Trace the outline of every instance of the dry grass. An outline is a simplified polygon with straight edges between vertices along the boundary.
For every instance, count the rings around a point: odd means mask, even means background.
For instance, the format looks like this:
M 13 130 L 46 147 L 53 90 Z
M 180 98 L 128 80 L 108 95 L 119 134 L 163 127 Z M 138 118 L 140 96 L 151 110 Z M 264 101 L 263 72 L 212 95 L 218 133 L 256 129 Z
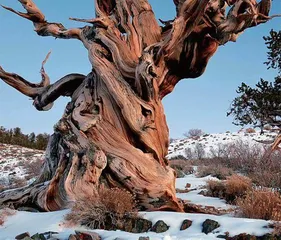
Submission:
M 170 160 L 170 165 L 176 172 L 178 177 L 183 177 L 185 175 L 194 173 L 194 170 L 192 165 L 190 161 L 186 160 L 172 160 L 171 162 Z
M 211 164 L 207 166 L 199 166 L 197 170 L 197 176 L 200 177 L 204 177 L 210 175 L 219 179 L 223 180 L 230 176 L 234 173 L 232 169 L 219 165 L 213 164 Z
M 3 208 L 5 209 L 0 209 L 0 226 L 2 226 L 5 222 L 7 218 L 8 217 L 14 215 L 15 215 L 16 211 L 8 208 Z
M 279 193 L 277 192 L 270 191 L 268 190 L 260 189 L 258 190 L 252 190 L 247 192 L 245 196 L 240 198 L 236 201 L 239 208 L 240 209 L 238 213 L 239 216 L 248 218 L 259 219 L 270 220 L 281 221 L 281 197 Z
M 208 191 L 207 194 L 210 196 L 214 197 L 218 197 L 226 200 L 227 202 L 235 204 L 236 200 L 237 199 L 243 197 L 246 193 L 252 189 L 252 183 L 251 179 L 248 178 L 243 176 L 237 175 L 233 175 L 229 177 L 228 177 L 226 181 L 213 181 L 215 180 L 208 181 L 207 187 Z
M 109 230 L 124 229 L 126 224 L 129 219 L 133 219 L 137 218 L 137 214 L 135 210 L 136 205 L 134 198 L 132 194 L 124 190 L 117 188 L 109 189 L 102 187 L 99 191 L 97 196 L 85 198 L 78 200 L 73 207 L 71 212 L 66 217 L 67 222 L 68 220 L 68 225 L 78 224 L 86 226 L 92 229 L 104 229 Z
M 196 162 L 199 167 L 199 176 L 203 176 L 210 175 L 220 177 L 221 179 L 225 179 L 225 175 L 228 175 L 228 173 L 225 174 L 223 169 L 225 168 L 230 169 L 234 172 L 238 172 L 252 179 L 254 184 L 258 185 L 258 186 L 274 188 L 281 190 L 281 166 L 280 162 L 281 156 L 281 151 L 271 152 L 269 147 L 264 149 L 258 145 L 250 145 L 246 143 L 241 141 L 237 141 L 236 143 L 221 146 L 221 149 L 224 149 L 223 154 L 218 152 L 214 152 L 213 156 L 218 156 L 210 159 L 206 159 Z

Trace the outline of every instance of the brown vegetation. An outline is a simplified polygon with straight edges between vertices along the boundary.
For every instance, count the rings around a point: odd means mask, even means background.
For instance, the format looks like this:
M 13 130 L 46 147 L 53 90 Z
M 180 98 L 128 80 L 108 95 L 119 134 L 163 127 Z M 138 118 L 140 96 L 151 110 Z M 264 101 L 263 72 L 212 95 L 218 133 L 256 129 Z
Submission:
M 136 203 L 132 194 L 124 190 L 118 188 L 108 189 L 101 187 L 98 192 L 95 196 L 90 198 L 86 196 L 76 201 L 70 213 L 66 216 L 66 220 L 68 225 L 78 224 L 86 226 L 92 229 L 105 229 L 109 230 L 124 229 L 129 220 L 132 219 L 137 218 L 136 207 Z
M 204 177 L 210 175 L 219 179 L 224 180 L 229 176 L 230 176 L 235 172 L 230 168 L 215 164 L 211 164 L 207 166 L 201 165 L 202 166 L 198 166 L 196 175 L 199 177 Z
M 279 193 L 277 192 L 271 191 L 267 189 L 259 189 L 255 190 L 247 191 L 246 195 L 238 199 L 237 200 L 236 202 L 239 207 L 239 210 L 238 215 L 242 217 L 258 219 L 281 221 L 281 197 Z
M 281 189 L 281 164 L 280 166 L 281 153 L 280 151 L 270 152 L 270 146 L 265 145 L 264 148 L 257 144 L 251 145 L 247 143 L 241 141 L 237 141 L 237 142 L 220 147 L 219 152 L 221 149 L 225 149 L 219 153 L 214 152 L 213 156 L 220 156 L 208 159 L 204 159 L 200 161 L 196 161 L 197 165 L 199 165 L 198 170 L 198 176 L 203 176 L 210 175 L 215 176 L 221 179 L 225 179 L 227 176 L 232 174 L 236 172 L 240 173 L 252 179 L 254 184 L 260 186 Z
M 190 161 L 186 160 L 172 160 L 170 163 L 170 165 L 176 172 L 178 178 L 183 177 L 186 175 L 194 173 L 194 169 Z
M 243 176 L 237 175 L 233 175 L 229 177 L 224 181 L 219 181 L 211 180 L 207 182 L 207 191 L 208 189 L 207 195 L 214 197 L 218 197 L 224 199 L 229 203 L 233 203 L 236 204 L 236 199 L 243 197 L 246 193 L 252 189 L 252 183 L 251 179 L 248 178 Z

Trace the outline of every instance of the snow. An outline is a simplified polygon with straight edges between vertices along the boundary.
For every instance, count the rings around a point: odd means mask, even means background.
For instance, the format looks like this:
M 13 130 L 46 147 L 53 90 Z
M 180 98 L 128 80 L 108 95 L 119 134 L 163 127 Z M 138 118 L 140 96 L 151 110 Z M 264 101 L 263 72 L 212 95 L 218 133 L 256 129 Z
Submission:
M 11 177 L 16 178 L 24 178 L 26 174 L 26 170 L 25 167 L 26 163 L 29 163 L 35 161 L 39 159 L 43 162 L 44 155 L 44 151 L 26 148 L 14 145 L 2 144 L 0 142 L 0 176 L 1 184 L 5 185 L 9 185 L 10 179 Z
M 259 132 L 253 133 L 248 133 L 244 131 L 240 131 L 231 133 L 229 132 L 223 133 L 207 134 L 202 136 L 197 139 L 190 138 L 180 139 L 175 140 L 170 144 L 169 149 L 169 153 L 167 157 L 170 158 L 176 157 L 181 155 L 187 158 L 186 149 L 190 149 L 192 153 L 199 144 L 204 148 L 205 153 L 205 157 L 209 157 L 212 156 L 212 150 L 217 150 L 221 146 L 228 145 L 237 142 L 241 141 L 244 143 L 249 145 L 249 147 L 256 145 L 262 149 L 264 148 L 265 144 L 257 141 L 273 141 L 278 134 L 275 132 L 266 131 L 262 136 Z
M 238 218 L 227 215 L 220 216 L 205 214 L 177 213 L 170 212 L 139 212 L 142 217 L 149 220 L 154 224 L 159 220 L 163 220 L 169 227 L 168 231 L 164 233 L 158 233 L 151 232 L 136 234 L 129 233 L 121 231 L 116 231 L 94 230 L 101 236 L 103 240 L 114 240 L 118 238 L 126 240 L 138 240 L 140 236 L 149 237 L 153 240 L 169 240 L 204 239 L 208 240 L 215 239 L 218 235 L 222 235 L 228 232 L 232 236 L 242 233 L 255 234 L 253 235 L 260 236 L 270 232 L 270 228 L 265 228 L 269 225 L 269 221 Z M 48 232 L 49 231 L 58 232 L 59 234 L 55 236 L 63 240 L 67 240 L 69 236 L 77 230 L 87 230 L 86 228 L 78 227 L 67 228 L 64 224 L 64 217 L 70 210 L 64 210 L 62 211 L 43 213 L 17 212 L 16 215 L 8 217 L 2 228 L 0 225 L 0 240 L 12 240 L 15 236 L 24 232 L 28 232 L 31 234 Z M 199 204 L 205 206 L 214 206 L 218 208 L 227 208 L 232 206 L 226 204 L 224 201 L 217 198 L 206 197 L 197 193 L 205 186 L 207 180 L 211 179 L 215 180 L 217 179 L 209 176 L 202 178 L 197 178 L 194 174 L 176 180 L 176 187 L 181 189 L 185 188 L 186 183 L 190 183 L 193 190 L 189 193 L 185 194 L 178 194 L 178 197 L 185 198 L 189 200 L 193 203 Z M 207 235 L 202 232 L 202 224 L 207 219 L 211 219 L 219 222 L 220 227 L 213 232 Z M 180 232 L 180 227 L 185 218 L 193 221 L 192 226 L 186 230 Z
M 216 239 L 216 236 L 229 232 L 231 236 L 237 235 L 241 233 L 255 234 L 257 236 L 261 236 L 271 231 L 266 227 L 269 223 L 268 221 L 237 218 L 226 216 L 218 216 L 203 214 L 173 213 L 174 212 L 144 212 L 141 213 L 143 217 L 155 223 L 159 220 L 163 220 L 170 227 L 167 232 L 158 234 L 151 232 L 135 234 L 119 231 L 94 230 L 102 237 L 103 240 L 114 240 L 119 237 L 119 238 L 129 240 L 137 240 L 141 236 L 147 236 L 154 240 L 167 240 L 206 239 Z M 25 232 L 32 234 L 39 232 L 41 233 L 51 231 L 58 232 L 57 237 L 63 240 L 67 240 L 70 234 L 74 233 L 77 230 L 87 230 L 84 228 L 65 228 L 63 224 L 64 215 L 68 213 L 68 210 L 44 213 L 39 213 L 19 212 L 15 215 L 8 218 L 3 227 L 0 227 L 0 240 L 13 240 L 16 235 Z M 202 232 L 202 223 L 207 219 L 218 221 L 221 226 L 212 233 L 207 235 Z M 186 219 L 193 221 L 192 226 L 186 230 L 182 231 L 179 230 L 182 223 Z
M 177 193 L 176 196 L 181 199 L 184 200 L 188 200 L 190 203 L 202 206 L 207 206 L 214 207 L 217 209 L 229 209 L 233 208 L 233 206 L 226 203 L 225 200 L 219 199 L 220 198 L 207 197 L 203 195 L 199 194 L 202 190 L 205 190 L 205 186 L 207 181 L 211 180 L 215 180 L 219 181 L 220 180 L 211 176 L 207 176 L 202 178 L 198 178 L 193 174 L 189 175 L 188 175 L 183 178 L 177 178 L 176 181 L 176 188 L 181 189 L 185 189 L 186 184 L 188 183 L 192 186 L 190 187 L 191 191 L 187 193 Z
M 231 213 L 219 216 L 206 214 L 177 213 L 171 212 L 140 212 L 141 216 L 155 223 L 160 219 L 170 226 L 167 232 L 158 234 L 151 232 L 136 234 L 128 233 L 120 231 L 114 231 L 94 230 L 101 236 L 103 240 L 114 240 L 118 238 L 125 240 L 138 240 L 140 236 L 148 237 L 152 240 L 184 240 L 188 239 L 193 240 L 204 239 L 208 240 L 215 239 L 218 235 L 222 235 L 228 232 L 232 236 L 242 233 L 255 234 L 253 235 L 260 236 L 272 231 L 267 226 L 272 222 L 261 220 L 239 218 L 233 217 L 231 212 L 234 206 L 227 204 L 224 200 L 217 198 L 209 197 L 199 194 L 202 190 L 206 189 L 206 181 L 219 179 L 209 176 L 198 179 L 194 173 L 181 178 L 176 179 L 176 188 L 184 190 L 187 183 L 191 184 L 188 193 L 177 193 L 177 197 L 187 201 L 192 204 L 199 205 L 202 207 L 213 207 L 217 209 L 227 210 Z M 32 235 L 36 233 L 42 233 L 51 231 L 60 233 L 55 236 L 62 240 L 67 240 L 69 236 L 77 230 L 87 230 L 86 228 L 80 227 L 67 228 L 64 224 L 64 217 L 70 210 L 61 211 L 44 213 L 33 213 L 21 211 L 12 216 L 8 217 L 3 226 L 0 226 L 0 240 L 13 240 L 15 236 L 24 232 L 28 232 Z M 246 142 L 249 146 L 258 145 L 263 149 L 263 144 L 255 142 L 255 140 L 263 141 L 272 140 L 277 134 L 269 131 L 264 136 L 257 133 L 253 133 L 249 134 L 242 131 L 238 133 L 232 133 L 214 134 L 202 136 L 198 140 L 190 139 L 175 140 L 170 146 L 168 158 L 174 157 L 180 155 L 185 155 L 185 149 L 190 148 L 194 150 L 196 144 L 200 143 L 204 145 L 206 155 L 210 155 L 212 149 L 218 148 L 220 144 L 229 144 L 238 141 Z M 43 151 L 34 150 L 10 145 L 0 144 L 0 179 L 9 179 L 9 175 L 14 172 L 16 176 L 21 177 L 25 176 L 25 170 L 22 166 L 18 166 L 20 161 L 33 161 L 44 157 Z M 219 222 L 220 227 L 213 232 L 207 235 L 202 232 L 202 224 L 207 219 L 211 219 Z M 182 231 L 179 230 L 182 223 L 186 219 L 193 221 L 192 226 L 186 230 Z

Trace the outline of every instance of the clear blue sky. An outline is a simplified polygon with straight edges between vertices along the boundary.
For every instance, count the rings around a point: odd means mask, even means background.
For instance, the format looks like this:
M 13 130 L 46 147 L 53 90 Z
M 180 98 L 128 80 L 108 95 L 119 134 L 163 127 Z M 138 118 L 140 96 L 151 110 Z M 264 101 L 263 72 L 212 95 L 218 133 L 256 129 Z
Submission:
M 275 71 L 267 71 L 263 63 L 266 59 L 266 49 L 262 36 L 267 35 L 271 28 L 281 31 L 281 19 L 275 19 L 266 24 L 246 31 L 239 39 L 237 43 L 229 43 L 225 46 L 222 46 L 211 60 L 204 75 L 197 79 L 186 79 L 179 83 L 173 93 L 164 99 L 164 104 L 171 137 L 181 137 L 184 132 L 191 128 L 200 128 L 209 133 L 232 131 L 237 129 L 232 123 L 232 119 L 225 116 L 232 100 L 236 95 L 235 91 L 242 81 L 254 85 L 262 77 L 269 80 L 274 79 Z M 90 65 L 88 61 L 87 52 L 79 41 L 71 40 L 56 40 L 50 37 L 46 38 L 37 36 L 33 31 L 33 27 L 30 22 L 0 8 L 0 28 L 1 32 L 0 45 L 0 65 L 7 71 L 18 73 L 32 82 L 40 82 L 40 66 L 48 51 L 52 50 L 52 54 L 46 66 L 46 70 L 53 82 L 64 75 L 74 72 L 86 74 L 90 72 Z M 0 81 L 0 124 L 6 128 L 21 127 L 24 133 L 35 132 L 52 132 L 53 125 L 59 120 L 69 99 L 63 98 L 56 102 L 54 108 L 48 112 L 38 112 L 32 105 L 32 101 Z M 83 24 L 73 22 L 68 20 L 69 17 L 88 18 L 94 17 L 94 0 L 70 0 L 34 0 L 46 16 L 47 20 L 55 22 L 62 22 L 66 27 L 77 26 L 83 26 Z M 165 20 L 172 19 L 175 14 L 175 8 L 172 0 L 150 0 L 157 18 Z M 22 11 L 21 5 L 15 0 L 0 0 L 0 4 L 9 6 Z M 281 0 L 274 0 L 271 14 L 281 13 Z

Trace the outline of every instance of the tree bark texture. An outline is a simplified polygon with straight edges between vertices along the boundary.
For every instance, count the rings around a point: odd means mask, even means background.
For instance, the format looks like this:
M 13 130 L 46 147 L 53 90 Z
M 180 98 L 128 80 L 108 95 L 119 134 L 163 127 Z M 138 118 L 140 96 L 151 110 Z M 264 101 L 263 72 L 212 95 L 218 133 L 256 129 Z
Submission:
M 45 162 L 40 177 L 32 184 L 23 188 L 1 193 L 0 204 L 16 207 L 27 206 L 35 207 L 43 211 L 53 211 L 69 207 L 75 200 L 84 196 L 95 196 L 101 184 L 109 188 L 116 187 L 124 188 L 136 195 L 141 210 L 161 210 L 184 211 L 175 194 L 175 174 L 166 158 L 169 142 L 169 133 L 161 100 L 169 94 L 180 80 L 186 78 L 196 78 L 203 74 L 209 60 L 219 46 L 236 39 L 244 30 L 269 20 L 270 0 L 263 0 L 258 3 L 254 0 L 174 0 L 177 14 L 174 20 L 157 22 L 151 7 L 147 0 L 95 0 L 96 19 L 71 19 L 89 24 L 83 28 L 67 29 L 61 24 L 46 22 L 45 17 L 32 0 L 18 0 L 25 9 L 26 13 L 18 12 L 8 7 L 4 8 L 32 22 L 38 35 L 66 39 L 77 39 L 83 44 L 88 52 L 92 70 L 87 76 L 79 74 L 69 74 L 51 85 L 48 76 L 43 67 L 48 57 L 43 62 L 41 71 L 42 81 L 38 84 L 34 84 L 15 74 L 7 72 L 0 67 L 0 78 L 5 82 L 24 94 L 34 99 L 34 105 L 37 110 L 49 110 L 59 96 L 71 96 L 62 118 L 55 127 L 55 132 L 51 138 L 47 149 Z

